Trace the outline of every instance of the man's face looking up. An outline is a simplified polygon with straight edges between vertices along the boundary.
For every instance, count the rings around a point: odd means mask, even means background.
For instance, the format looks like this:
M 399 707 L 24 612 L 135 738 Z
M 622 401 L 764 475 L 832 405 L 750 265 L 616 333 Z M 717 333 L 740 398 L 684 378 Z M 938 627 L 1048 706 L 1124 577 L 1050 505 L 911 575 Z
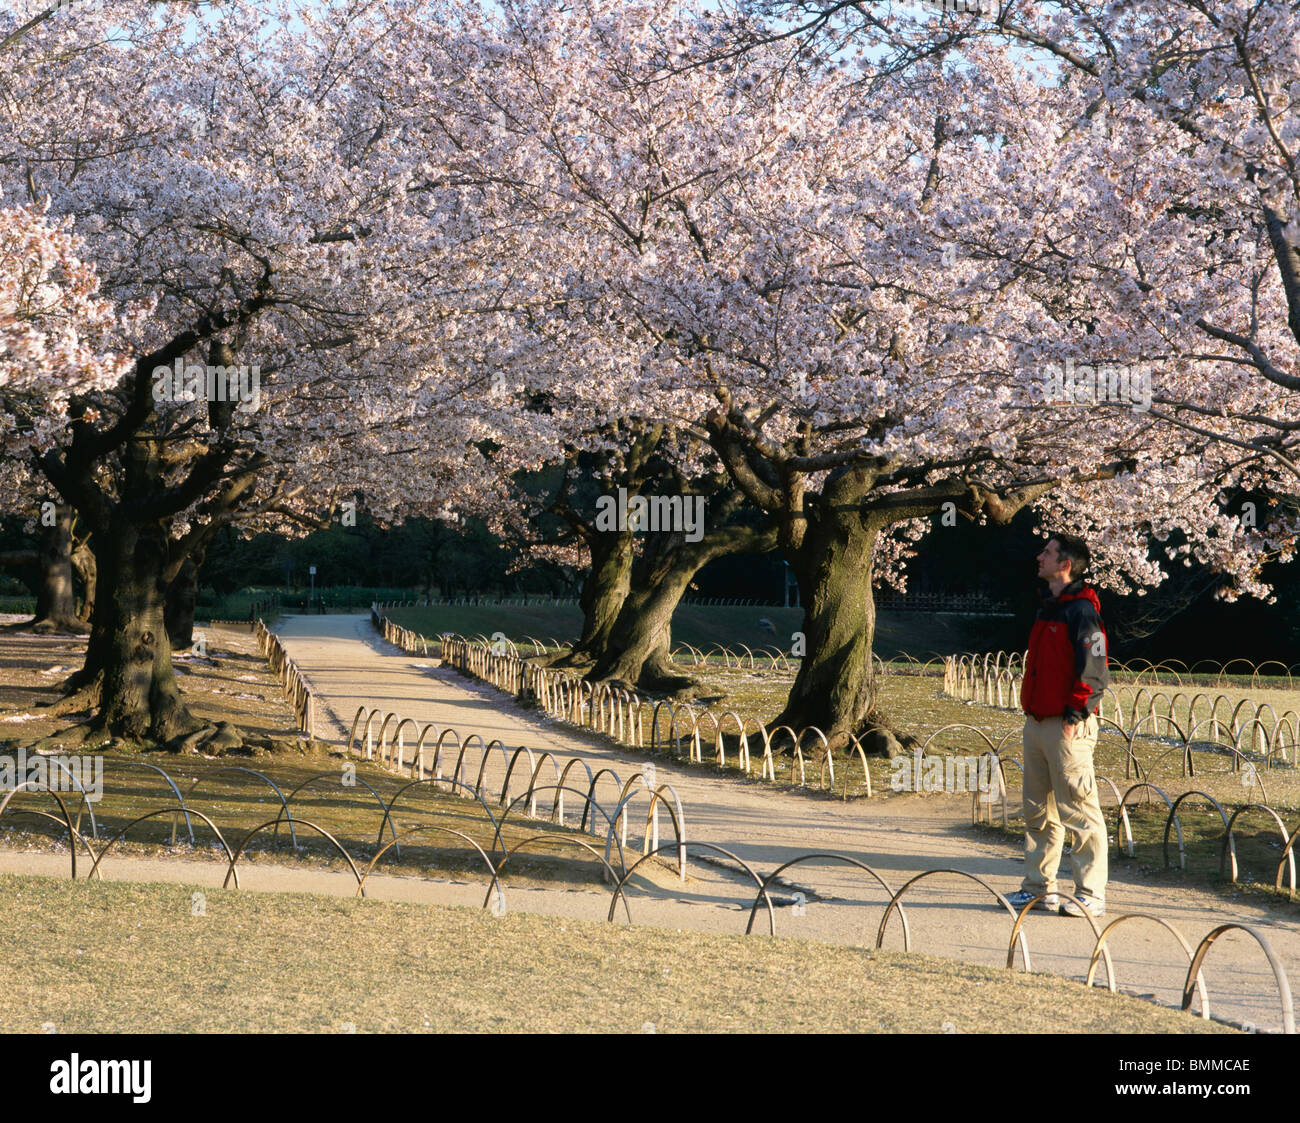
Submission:
M 1055 539 L 1050 539 L 1045 547 L 1037 557 L 1038 569 L 1038 576 L 1050 582 L 1058 580 L 1064 584 L 1070 584 L 1070 564 L 1068 560 L 1060 557 L 1059 552 L 1059 545 Z

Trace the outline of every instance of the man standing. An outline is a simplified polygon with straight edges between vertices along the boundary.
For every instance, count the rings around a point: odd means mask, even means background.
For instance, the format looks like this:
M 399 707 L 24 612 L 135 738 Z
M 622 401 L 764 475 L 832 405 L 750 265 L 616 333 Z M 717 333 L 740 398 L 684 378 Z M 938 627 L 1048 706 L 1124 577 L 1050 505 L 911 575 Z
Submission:
M 1040 894 L 1048 894 L 1034 907 L 1075 916 L 1085 915 L 1072 901 L 1061 904 L 1056 893 L 1056 879 L 1066 831 L 1070 831 L 1075 894 L 1092 917 L 1104 917 L 1108 862 L 1108 837 L 1094 774 L 1093 755 L 1100 727 L 1096 713 L 1109 680 L 1105 633 L 1096 592 L 1083 581 L 1091 558 L 1085 541 L 1070 535 L 1056 534 L 1038 556 L 1038 576 L 1049 583 L 1029 639 L 1020 702 L 1025 713 L 1023 802 L 1026 827 L 1025 874 L 1021 890 L 1008 899 L 1019 910 Z

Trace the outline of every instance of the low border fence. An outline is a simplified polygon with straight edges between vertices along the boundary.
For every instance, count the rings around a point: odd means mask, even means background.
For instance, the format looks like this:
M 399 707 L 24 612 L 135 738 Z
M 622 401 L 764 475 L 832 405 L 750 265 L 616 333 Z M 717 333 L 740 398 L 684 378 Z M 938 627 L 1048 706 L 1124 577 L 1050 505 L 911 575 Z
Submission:
M 732 761 L 745 775 L 776 782 L 775 754 L 788 753 L 799 776 L 795 787 L 808 787 L 810 765 L 818 768 L 817 788 L 834 791 L 837 765 L 825 734 L 814 726 L 798 732 L 786 726 L 770 730 L 757 719 L 729 711 L 719 715 L 706 709 L 701 712 L 690 704 L 662 700 L 652 701 L 610 684 L 590 683 L 566 671 L 535 666 L 501 643 L 498 647 L 453 635 L 441 636 L 441 658 L 446 664 L 515 696 L 535 701 L 548 716 L 600 732 L 623 744 L 653 752 L 670 746 L 675 755 L 704 763 L 706 738 L 711 738 L 710 757 L 720 768 L 730 767 L 725 736 L 734 732 L 738 745 Z M 873 794 L 867 756 L 856 738 L 849 754 L 856 752 L 864 793 Z M 839 769 L 847 798 L 850 766 Z M 383 618 L 376 614 L 376 627 L 383 628 Z M 661 717 L 668 718 L 665 732 Z
M 1195 751 L 1230 755 L 1234 773 L 1248 767 L 1270 769 L 1277 763 L 1296 764 L 1295 751 L 1300 741 L 1300 709 L 1286 709 L 1279 715 L 1272 703 L 1182 687 L 1182 677 L 1196 677 L 1186 668 L 1182 675 L 1171 668 L 1139 661 L 1145 665 L 1112 664 L 1112 674 L 1133 676 L 1133 681 L 1120 684 L 1128 699 L 1112 682 L 1101 698 L 1097 715 L 1102 725 L 1119 731 L 1128 741 L 1125 778 L 1148 776 L 1132 747 L 1133 740 L 1149 726 L 1146 735 L 1154 739 L 1173 739 L 1173 748 L 1160 756 L 1153 768 L 1176 750 L 1184 779 L 1196 776 Z M 983 655 L 951 655 L 943 661 L 943 692 L 951 698 L 1018 712 L 1025 654 L 997 652 Z M 1291 668 L 1272 662 L 1246 665 L 1240 678 L 1250 673 L 1250 689 L 1259 689 L 1261 677 L 1286 677 L 1288 689 L 1295 687 Z M 1173 674 L 1178 690 L 1162 690 L 1158 674 Z M 1238 660 L 1221 666 L 1215 678 L 1220 685 L 1230 666 L 1246 661 Z M 1282 673 L 1264 676 L 1264 668 L 1275 667 Z M 1142 681 L 1148 673 L 1156 676 L 1150 687 Z
M 23 807 L 11 808 L 14 798 L 25 791 L 25 785 L 9 792 L 0 804 L 0 814 L 23 814 L 63 826 L 68 834 L 71 878 L 76 881 L 79 846 L 92 860 L 86 879 L 102 878 L 101 865 L 114 846 L 139 824 L 163 816 L 172 816 L 173 839 L 182 816 L 194 844 L 193 819 L 199 819 L 210 830 L 227 866 L 222 888 L 240 889 L 238 868 L 253 839 L 267 831 L 278 841 L 281 825 L 289 828 L 289 843 L 297 849 L 297 830 L 306 830 L 321 836 L 347 865 L 356 880 L 356 897 L 366 897 L 366 883 L 390 849 L 400 858 L 400 843 L 422 833 L 445 833 L 468 845 L 481 861 L 487 881 L 483 907 L 499 917 L 507 912 L 505 870 L 511 859 L 537 843 L 563 841 L 584 851 L 601 865 L 606 881 L 613 884 L 608 906 L 600 913 L 606 923 L 615 923 L 621 905 L 625 923 L 633 924 L 627 889 L 641 866 L 665 851 L 677 851 L 682 870 L 692 847 L 698 856 L 724 857 L 755 883 L 755 897 L 747 912 L 745 934 L 753 934 L 760 906 L 765 909 L 768 936 L 777 936 L 776 909 L 770 889 L 789 869 L 808 862 L 835 862 L 855 869 L 887 895 L 873 946 L 883 949 L 894 917 L 903 953 L 913 952 L 912 926 L 902 900 L 920 882 L 938 876 L 963 878 L 984 888 L 1011 921 L 1004 968 L 1015 971 L 1018 951 L 1022 971 L 1033 970 L 1025 924 L 1035 900 L 1018 910 L 982 877 L 953 867 L 931 868 L 915 875 L 897 889 L 873 867 L 848 854 L 809 851 L 798 853 L 765 875 L 732 851 L 709 843 L 686 843 L 681 836 L 668 844 L 647 841 L 642 856 L 628 866 L 614 831 L 617 819 L 609 824 L 605 854 L 576 836 L 536 834 L 508 848 L 501 834 L 505 816 L 498 819 L 480 793 L 474 793 L 494 834 L 489 851 L 463 831 L 429 822 L 399 832 L 393 821 L 394 808 L 405 793 L 422 782 L 458 785 L 454 778 L 442 777 L 405 784 L 387 803 L 367 784 L 383 813 L 372 859 L 364 864 L 324 827 L 293 812 L 292 801 L 314 781 L 335 774 L 326 772 L 299 784 L 287 797 L 271 777 L 249 769 L 233 768 L 222 771 L 245 772 L 267 783 L 275 792 L 281 808 L 275 817 L 248 830 L 233 846 L 213 820 L 182 797 L 174 779 L 159 767 L 126 760 L 120 765 L 150 768 L 163 776 L 176 797 L 130 822 L 96 850 L 57 791 L 26 791 L 28 795 L 46 795 L 56 803 L 59 814 Z M 1212 946 L 1229 931 L 1244 931 L 1262 950 L 1277 986 L 1283 1034 L 1295 1034 L 1293 1000 L 1286 971 L 1265 934 L 1253 926 L 1232 922 L 1212 928 L 1194 947 L 1172 923 L 1147 912 L 1119 916 L 1100 929 L 1095 918 L 1086 917 L 1095 937 L 1084 985 L 1094 987 L 1099 966 L 1106 969 L 1106 988 L 1113 993 L 1118 989 L 1111 937 L 1119 927 L 1139 920 L 1159 926 L 1174 938 L 1189 961 L 1180 996 L 1181 1010 L 1190 1011 L 1195 1003 L 1203 1020 L 1211 1017 L 1210 990 L 1205 977 L 1205 963 Z M 531 788 L 510 802 L 509 808 L 541 789 Z M 610 861 L 617 846 L 618 869 Z M 206 776 L 190 786 L 188 796 Z M 508 796 L 508 779 L 500 797 Z
M 549 821 L 564 826 L 566 792 L 583 799 L 579 829 L 597 832 L 597 813 L 605 821 L 606 860 L 615 841 L 626 847 L 630 804 L 640 795 L 648 795 L 644 850 L 659 846 L 661 806 L 669 813 L 679 854 L 679 876 L 685 880 L 685 818 L 682 803 L 670 784 L 655 785 L 653 766 L 633 773 L 625 782 L 612 767 L 596 768 L 580 755 L 564 758 L 545 750 L 536 752 L 525 745 L 511 750 L 499 738 L 487 742 L 476 732 L 464 736 L 455 728 L 430 722 L 422 726 L 413 719 L 363 705 L 356 710 L 346 744 L 347 754 L 378 762 L 410 777 L 413 783 L 448 783 L 457 794 L 483 802 L 491 793 L 488 777 L 489 762 L 498 758 L 503 770 L 496 803 L 509 814 L 522 802 L 529 817 L 538 818 L 538 793 L 550 792 Z M 612 810 L 595 798 L 602 780 L 616 793 Z M 511 780 L 519 773 L 523 788 L 511 797 Z M 544 784 L 548 763 L 555 783 Z M 415 738 L 407 757 L 407 733 Z M 455 762 L 448 775 L 443 775 L 454 754 Z M 477 753 L 477 769 L 473 767 L 472 753 Z
M 316 703 L 310 684 L 299 668 L 288 655 L 278 637 L 267 629 L 260 617 L 253 626 L 260 653 L 268 662 L 271 670 L 279 679 L 283 692 L 293 708 L 298 728 L 310 738 L 315 739 Z
M 770 931 L 775 935 L 775 917 L 766 890 L 772 878 L 793 864 L 816 859 L 844 861 L 860 867 L 885 885 L 877 873 L 850 856 L 812 853 L 798 856 L 764 880 L 736 856 L 709 844 L 686 842 L 680 804 L 673 792 L 675 841 L 660 845 L 653 815 L 661 801 L 668 808 L 667 799 L 638 773 L 624 783 L 610 771 L 610 784 L 620 792 L 612 814 L 594 796 L 602 773 L 581 762 L 589 783 L 585 790 L 564 783 L 578 758 L 561 768 L 553 756 L 520 746 L 511 755 L 500 740 L 487 743 L 476 732 L 463 739 L 457 730 L 441 730 L 429 723 L 421 729 L 412 719 L 362 706 L 355 715 L 347 744 L 348 751 L 412 772 L 414 782 L 442 783 L 484 804 L 485 771 L 489 758 L 498 753 L 505 770 L 496 801 L 508 811 L 521 802 L 535 815 L 538 792 L 553 791 L 550 813 L 554 821 L 564 825 L 563 793 L 567 790 L 584 801 L 580 829 L 594 827 L 597 810 L 606 821 L 606 866 L 618 846 L 620 864 L 627 831 L 626 798 L 639 778 L 651 795 L 642 857 L 625 871 L 612 896 L 607 920 L 614 920 L 624 884 L 641 862 L 665 850 L 677 850 L 680 876 L 684 878 L 687 854 L 692 846 L 724 854 L 744 868 L 759 886 L 746 931 L 752 931 L 759 903 L 767 904 Z M 763 753 L 758 762 L 759 776 L 773 780 L 772 747 L 782 733 L 790 739 L 802 786 L 806 784 L 801 745 L 809 731 L 768 730 L 755 720 L 730 713 L 720 720 L 710 710 L 698 715 L 691 705 L 647 700 L 609 685 L 587 683 L 566 672 L 538 667 L 522 659 L 515 644 L 444 635 L 440 643 L 442 659 L 463 672 L 513 694 L 532 696 L 549 716 L 591 728 L 625 744 L 652 750 L 671 744 L 674 752 L 701 762 L 705 736 L 713 735 L 715 762 L 727 766 L 723 735 L 730 717 L 740 741 L 735 765 L 752 776 L 754 763 L 749 738 L 753 734 L 763 741 Z M 1166 869 L 1171 867 L 1169 844 L 1172 831 L 1177 840 L 1179 867 L 1186 868 L 1186 845 L 1178 809 L 1189 799 L 1208 801 L 1225 824 L 1220 844 L 1220 871 L 1235 883 L 1237 879 L 1236 825 L 1246 813 L 1262 816 L 1276 826 L 1283 849 L 1274 883 L 1280 892 L 1285 873 L 1291 898 L 1297 894 L 1294 848 L 1300 837 L 1300 826 L 1289 832 L 1278 813 L 1264 802 L 1252 802 L 1230 811 L 1206 792 L 1186 791 L 1173 799 L 1148 779 L 1140 778 L 1122 792 L 1111 778 L 1099 777 L 1115 797 L 1116 849 L 1132 856 L 1135 847 L 1129 814 L 1130 797 L 1138 794 L 1149 804 L 1156 795 L 1168 806 L 1162 848 Z M 1119 917 L 1100 931 L 1090 917 L 1096 938 L 1086 980 L 1092 986 L 1099 965 L 1106 964 L 1109 989 L 1116 989 L 1107 943 L 1108 936 L 1119 924 L 1141 919 L 1158 925 L 1173 934 L 1189 958 L 1189 970 L 1183 990 L 1182 1009 L 1199 1000 L 1202 1016 L 1209 1017 L 1209 997 L 1201 969 L 1212 944 L 1228 931 L 1242 929 L 1262 947 L 1277 982 L 1282 1006 L 1284 1033 L 1295 1032 L 1290 989 L 1284 968 L 1263 934 L 1247 925 L 1227 924 L 1213 929 L 1194 948 L 1168 921 L 1144 912 Z M 984 691 L 984 697 L 963 699 L 997 704 L 999 683 L 1005 691 L 1022 658 L 1003 655 L 1003 659 L 954 656 L 919 664 L 919 673 L 937 673 L 942 666 L 945 693 Z M 985 739 L 998 782 L 993 792 L 973 794 L 972 820 L 993 822 L 993 805 L 1000 802 L 1002 823 L 1007 824 L 1008 765 L 1023 770 L 1021 762 L 1003 752 L 1012 732 L 995 745 L 981 729 L 956 723 L 933 732 L 918 752 L 920 756 L 937 737 L 960 727 Z M 877 937 L 877 947 L 882 947 L 891 913 L 898 910 L 904 931 L 904 950 L 910 950 L 910 938 L 900 900 L 912 885 L 931 875 L 945 874 L 973 879 L 990 891 L 1014 918 L 1006 966 L 1013 969 L 1017 946 L 1025 969 L 1029 969 L 1028 947 L 1024 942 L 1023 922 L 1033 902 L 1017 913 L 1005 899 L 980 878 L 961 870 L 933 869 L 916 876 L 890 897 Z M 372 606 L 372 621 L 381 634 L 404 650 L 428 655 L 429 643 L 421 636 L 386 619 L 377 604 Z M 1128 732 L 1113 718 L 1109 726 L 1127 738 L 1126 758 L 1139 777 L 1147 775 L 1131 744 L 1150 716 Z M 528 779 L 516 796 L 510 797 L 512 775 L 526 757 Z M 825 750 L 819 788 L 829 772 L 832 788 L 834 763 L 823 733 L 816 731 Z M 558 783 L 539 785 L 548 758 Z M 666 707 L 669 717 L 667 734 L 660 740 L 660 711 Z M 870 776 L 860 744 L 855 746 L 863 765 L 864 780 L 870 795 Z M 406 758 L 406 730 L 416 734 L 409 763 Z M 477 751 L 478 767 L 474 784 L 468 782 L 473 760 L 470 751 Z M 1250 723 L 1233 725 L 1235 740 Z M 689 730 L 678 720 L 683 710 L 690 718 Z M 1151 666 L 1137 669 L 1138 675 L 1162 669 Z M 1114 697 L 1115 712 L 1122 717 L 1121 699 Z M 1252 682 L 1259 679 L 1262 665 L 1253 668 Z M 1218 674 L 1231 674 L 1226 664 Z M 707 717 L 711 728 L 701 729 Z

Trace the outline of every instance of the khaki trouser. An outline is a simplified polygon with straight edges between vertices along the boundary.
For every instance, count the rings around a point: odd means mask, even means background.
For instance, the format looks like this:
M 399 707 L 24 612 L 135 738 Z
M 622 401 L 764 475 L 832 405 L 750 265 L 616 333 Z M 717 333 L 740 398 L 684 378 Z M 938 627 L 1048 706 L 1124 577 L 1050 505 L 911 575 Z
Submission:
M 1093 756 L 1100 726 L 1095 714 L 1076 727 L 1075 735 L 1068 743 L 1063 736 L 1061 716 L 1040 720 L 1027 716 L 1023 735 L 1024 755 L 1023 805 L 1026 828 L 1024 889 L 1034 893 L 1054 892 L 1066 830 L 1071 834 L 1071 860 L 1077 896 L 1104 901 L 1108 872 L 1108 838 L 1095 778 Z

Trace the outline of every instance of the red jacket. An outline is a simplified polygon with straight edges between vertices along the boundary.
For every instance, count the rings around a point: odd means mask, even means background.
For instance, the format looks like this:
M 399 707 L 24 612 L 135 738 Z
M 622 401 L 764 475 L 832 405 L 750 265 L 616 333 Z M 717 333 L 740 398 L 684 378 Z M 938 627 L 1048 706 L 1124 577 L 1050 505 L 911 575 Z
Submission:
M 1021 693 L 1021 704 L 1024 712 L 1039 719 L 1063 716 L 1068 724 L 1078 723 L 1097 711 L 1103 691 L 1109 683 L 1106 633 L 1100 617 L 1100 604 L 1095 591 L 1080 581 L 1067 586 L 1058 597 L 1047 597 L 1042 602 L 1030 636 Z

